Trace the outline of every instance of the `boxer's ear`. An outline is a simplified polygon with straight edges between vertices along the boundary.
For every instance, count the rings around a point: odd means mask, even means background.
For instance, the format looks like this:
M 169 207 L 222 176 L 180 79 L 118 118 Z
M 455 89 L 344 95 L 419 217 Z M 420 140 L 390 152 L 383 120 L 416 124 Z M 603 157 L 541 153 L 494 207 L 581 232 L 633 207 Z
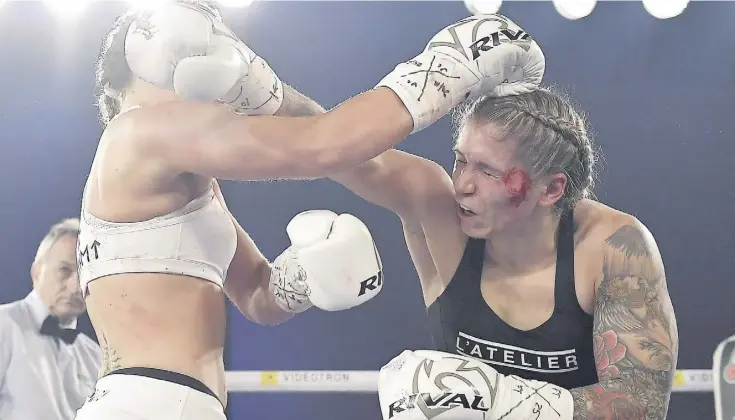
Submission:
M 558 173 L 550 176 L 543 182 L 542 186 L 543 190 L 539 198 L 539 205 L 551 206 L 558 202 L 564 195 L 567 187 L 568 181 L 566 174 L 562 173 Z

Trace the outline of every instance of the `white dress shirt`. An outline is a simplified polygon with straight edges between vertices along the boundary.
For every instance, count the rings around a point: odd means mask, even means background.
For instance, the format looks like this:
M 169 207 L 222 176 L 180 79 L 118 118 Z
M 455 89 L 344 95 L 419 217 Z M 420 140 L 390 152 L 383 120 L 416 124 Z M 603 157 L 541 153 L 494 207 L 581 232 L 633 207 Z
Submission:
M 72 420 L 77 410 L 93 391 L 101 363 L 101 354 L 99 346 L 85 334 L 79 334 L 74 343 L 70 344 L 51 336 L 41 335 L 40 330 L 43 322 L 49 314 L 48 309 L 35 292 L 31 292 L 25 299 L 0 306 L 0 420 Z M 72 325 L 65 328 L 76 328 L 76 320 Z

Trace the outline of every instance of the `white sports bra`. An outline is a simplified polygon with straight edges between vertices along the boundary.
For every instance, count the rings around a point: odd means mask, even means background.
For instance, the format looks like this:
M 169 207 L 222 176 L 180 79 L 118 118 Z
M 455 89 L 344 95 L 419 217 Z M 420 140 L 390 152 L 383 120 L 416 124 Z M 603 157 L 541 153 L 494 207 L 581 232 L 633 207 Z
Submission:
M 86 297 L 89 282 L 106 276 L 127 273 L 160 273 L 182 275 L 200 278 L 222 286 L 237 246 L 237 233 L 229 212 L 225 209 L 210 188 L 202 195 L 176 211 L 141 222 L 121 223 L 107 222 L 88 213 L 83 204 L 80 221 L 80 231 L 77 244 L 77 258 L 80 286 Z

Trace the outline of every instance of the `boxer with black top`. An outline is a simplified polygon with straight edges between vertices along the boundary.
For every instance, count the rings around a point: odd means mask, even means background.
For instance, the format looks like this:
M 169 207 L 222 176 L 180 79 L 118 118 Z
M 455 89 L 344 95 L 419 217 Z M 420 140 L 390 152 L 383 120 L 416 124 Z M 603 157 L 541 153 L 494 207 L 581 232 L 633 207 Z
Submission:
M 451 175 L 433 161 L 392 149 L 352 170 L 331 177 L 365 199 L 396 213 L 401 218 L 405 239 L 420 280 L 437 351 L 406 351 L 382 369 L 379 394 L 385 420 L 425 420 L 443 412 L 442 419 L 526 420 L 639 419 L 665 419 L 678 352 L 678 335 L 674 312 L 666 286 L 663 263 L 653 236 L 637 218 L 590 199 L 596 157 L 585 119 L 564 96 L 550 89 L 542 88 L 523 94 L 483 97 L 458 110 L 454 168 Z

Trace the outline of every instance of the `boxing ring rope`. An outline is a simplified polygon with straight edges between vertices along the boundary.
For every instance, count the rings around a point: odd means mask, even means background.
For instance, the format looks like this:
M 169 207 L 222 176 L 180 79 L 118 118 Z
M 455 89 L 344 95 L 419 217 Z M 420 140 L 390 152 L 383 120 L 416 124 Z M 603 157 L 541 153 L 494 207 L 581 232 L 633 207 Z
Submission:
M 353 393 L 373 394 L 377 393 L 379 371 L 318 370 L 289 370 L 287 371 L 228 371 L 226 375 L 227 384 L 229 392 L 276 392 L 281 393 L 308 392 Z M 713 392 L 712 371 L 709 369 L 677 370 L 674 379 L 673 392 Z

